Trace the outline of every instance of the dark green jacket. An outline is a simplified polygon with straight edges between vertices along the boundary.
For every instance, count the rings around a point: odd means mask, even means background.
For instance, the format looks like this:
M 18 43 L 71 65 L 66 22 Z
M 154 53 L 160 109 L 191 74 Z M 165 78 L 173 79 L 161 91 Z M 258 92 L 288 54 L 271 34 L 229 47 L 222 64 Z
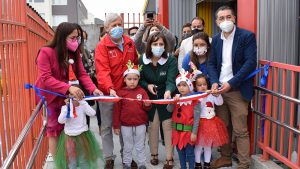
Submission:
M 153 66 L 151 61 L 150 60 L 146 58 L 145 53 L 139 60 L 139 65 L 143 65 L 141 73 L 140 85 L 146 90 L 151 100 L 158 99 L 163 99 L 165 91 L 169 90 L 173 94 L 176 89 L 176 87 L 175 80 L 178 73 L 177 62 L 174 56 L 170 56 L 166 59 L 161 58 L 158 63 L 156 68 Z M 157 109 L 160 121 L 163 121 L 172 117 L 172 112 L 168 112 L 166 109 L 166 105 L 159 105 L 153 104 L 151 110 L 147 112 L 148 114 L 149 121 L 153 121 L 153 120 L 156 108 Z M 153 84 L 157 86 L 158 86 L 157 91 L 157 95 L 155 95 L 151 94 L 148 90 L 148 84 Z

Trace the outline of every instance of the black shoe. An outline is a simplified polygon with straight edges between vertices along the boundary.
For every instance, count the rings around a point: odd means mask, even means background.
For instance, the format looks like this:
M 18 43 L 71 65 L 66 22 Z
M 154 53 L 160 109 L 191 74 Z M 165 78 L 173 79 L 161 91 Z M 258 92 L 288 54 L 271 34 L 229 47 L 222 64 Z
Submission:
M 211 169 L 210 164 L 211 163 L 208 163 L 204 162 L 204 166 L 203 169 Z
M 201 163 L 195 163 L 195 169 L 202 169 L 202 167 Z
M 113 169 L 114 167 L 114 160 L 106 160 L 105 167 L 105 169 Z
M 137 163 L 133 160 L 132 159 L 131 165 L 131 169 L 138 169 L 138 167 Z

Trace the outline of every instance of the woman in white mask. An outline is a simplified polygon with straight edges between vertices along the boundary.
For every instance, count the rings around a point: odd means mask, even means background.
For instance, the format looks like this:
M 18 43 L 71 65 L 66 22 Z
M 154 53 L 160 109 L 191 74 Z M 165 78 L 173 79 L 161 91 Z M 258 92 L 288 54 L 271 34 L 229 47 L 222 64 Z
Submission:
M 182 64 L 182 68 L 188 71 L 192 72 L 193 70 L 192 65 L 195 65 L 198 70 L 200 70 L 207 78 L 207 62 L 209 54 L 210 49 L 209 36 L 204 32 L 200 32 L 194 35 L 192 40 L 193 42 L 193 47 L 191 51 L 187 53 L 183 60 Z
M 165 37 L 162 33 L 158 32 L 153 32 L 148 39 L 145 53 L 139 60 L 139 64 L 143 66 L 141 71 L 140 84 L 148 93 L 150 100 L 159 99 L 166 99 L 171 98 L 172 93 L 176 90 L 175 80 L 178 73 L 177 64 L 175 57 L 170 55 L 166 52 L 168 48 L 167 42 Z M 171 136 L 172 138 L 172 120 L 171 122 L 172 112 L 167 112 L 166 107 L 167 105 L 152 104 L 152 109 L 146 113 L 148 113 L 148 118 L 150 123 L 149 128 L 149 143 L 150 147 L 151 157 L 150 163 L 153 165 L 158 165 L 159 162 L 158 157 L 158 149 L 159 127 L 161 121 L 165 140 L 166 162 L 163 169 L 169 169 L 173 167 L 173 150 Z

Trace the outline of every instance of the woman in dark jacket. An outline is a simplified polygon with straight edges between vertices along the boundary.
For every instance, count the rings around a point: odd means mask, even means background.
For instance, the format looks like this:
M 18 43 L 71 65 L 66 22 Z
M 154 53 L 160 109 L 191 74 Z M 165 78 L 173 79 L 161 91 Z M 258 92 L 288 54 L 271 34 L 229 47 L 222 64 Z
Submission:
M 175 80 L 178 73 L 177 64 L 175 57 L 171 56 L 166 52 L 168 47 L 167 44 L 166 39 L 162 33 L 156 32 L 151 35 L 148 39 L 146 49 L 146 53 L 139 59 L 139 64 L 143 66 L 141 73 L 141 77 L 140 84 L 148 93 L 150 100 L 159 99 L 166 99 L 171 98 L 171 94 L 176 90 Z M 151 165 L 158 165 L 158 149 L 159 127 L 160 121 L 162 121 L 163 131 L 164 131 L 166 154 L 166 164 L 164 165 L 164 169 L 173 168 L 173 149 L 171 140 L 172 134 L 172 122 L 171 120 L 172 112 L 168 112 L 166 109 L 166 105 L 161 105 L 153 104 L 151 109 L 148 113 L 148 117 L 150 122 L 149 131 L 149 135 L 151 158 Z

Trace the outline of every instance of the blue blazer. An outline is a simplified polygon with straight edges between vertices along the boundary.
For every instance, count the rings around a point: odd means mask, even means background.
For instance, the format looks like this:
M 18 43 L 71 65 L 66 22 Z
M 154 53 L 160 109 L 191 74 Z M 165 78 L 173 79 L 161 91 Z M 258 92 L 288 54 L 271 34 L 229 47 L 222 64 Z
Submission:
M 228 81 L 232 89 L 239 89 L 242 95 L 245 100 L 250 101 L 254 93 L 253 84 L 253 78 L 247 79 L 249 80 L 244 80 L 249 74 L 255 70 L 257 63 L 257 46 L 255 36 L 252 32 L 236 27 L 236 31 L 234 37 L 232 49 L 232 64 L 233 78 Z M 210 78 L 211 84 L 215 83 L 219 83 L 219 78 L 221 70 L 222 62 L 222 55 L 223 41 L 221 38 L 221 33 L 219 33 L 213 37 L 211 47 L 210 58 L 209 56 L 207 71 L 208 69 L 208 74 Z

